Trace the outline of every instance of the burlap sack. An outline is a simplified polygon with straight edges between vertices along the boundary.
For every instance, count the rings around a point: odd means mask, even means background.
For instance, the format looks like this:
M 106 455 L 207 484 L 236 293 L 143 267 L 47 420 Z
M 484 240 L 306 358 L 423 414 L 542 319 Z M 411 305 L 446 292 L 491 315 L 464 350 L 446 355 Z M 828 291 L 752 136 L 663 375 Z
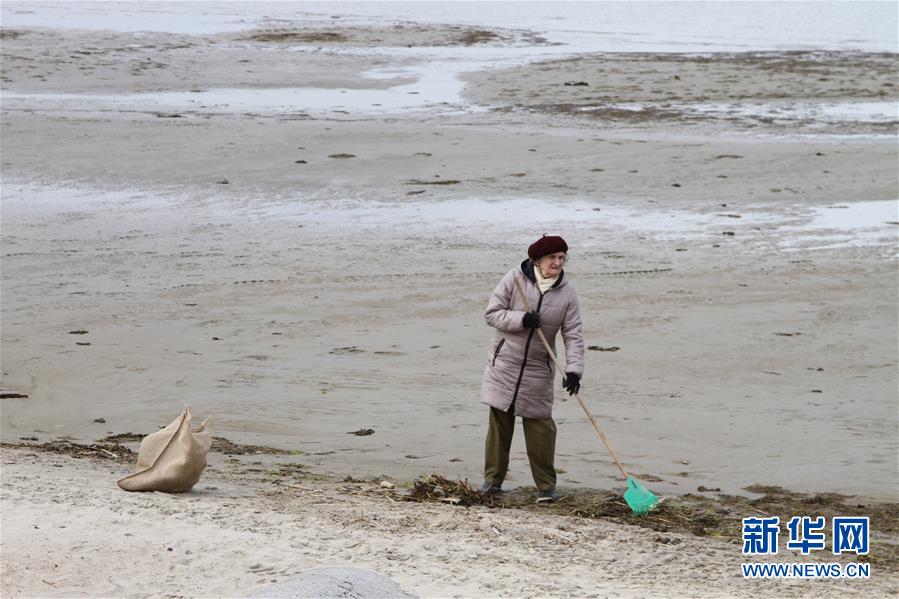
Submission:
M 211 434 L 207 428 L 208 417 L 194 433 L 190 431 L 191 415 L 190 407 L 186 406 L 181 415 L 174 421 L 163 429 L 147 436 L 142 440 L 138 455 L 137 472 L 118 481 L 118 486 L 127 491 L 157 491 L 173 493 L 187 492 L 196 484 L 207 464 L 207 454 L 212 442 Z

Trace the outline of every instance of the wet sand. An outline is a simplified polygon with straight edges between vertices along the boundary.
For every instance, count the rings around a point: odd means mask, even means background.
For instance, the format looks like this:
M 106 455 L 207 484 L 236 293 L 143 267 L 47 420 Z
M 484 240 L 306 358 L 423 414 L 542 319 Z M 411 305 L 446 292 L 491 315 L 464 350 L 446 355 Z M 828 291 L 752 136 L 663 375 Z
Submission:
M 897 101 L 886 72 L 896 57 L 860 53 L 692 58 L 650 55 L 593 56 L 468 75 L 469 86 L 458 100 L 394 114 L 353 99 L 353 92 L 404 84 L 421 57 L 360 50 L 341 40 L 316 41 L 287 55 L 273 38 L 20 30 L 3 34 L 2 170 L 3 393 L 28 396 L 2 399 L 2 440 L 90 440 L 116 433 L 149 433 L 172 419 L 186 402 L 228 439 L 295 450 L 312 473 L 409 480 L 428 472 L 479 481 L 486 413 L 476 400 L 489 334 L 481 315 L 493 286 L 541 232 L 561 233 L 572 248 L 568 274 L 579 290 L 589 353 L 582 391 L 629 468 L 660 494 L 681 494 L 707 488 L 739 495 L 756 482 L 803 492 L 838 492 L 885 501 L 897 500 L 896 255 L 896 122 L 888 117 L 814 116 L 808 105 Z M 575 402 L 558 403 L 560 488 L 617 489 L 618 473 Z M 313 86 L 347 98 L 340 108 L 300 112 L 261 105 L 248 108 L 174 98 L 133 98 L 127 94 Z M 508 487 L 531 485 L 522 440 L 517 438 Z M 741 101 L 783 106 L 778 119 L 728 106 Z M 661 82 L 670 85 L 672 106 L 646 110 Z M 458 43 L 457 32 L 429 32 L 420 46 Z M 522 33 L 499 33 L 485 43 L 521 43 Z M 20 475 L 56 472 L 39 459 Z M 395 77 L 375 80 L 364 74 L 395 68 Z M 27 489 L 11 498 L 27 512 Z M 730 96 L 708 93 L 734 80 Z M 494 593 L 484 582 L 461 593 Z

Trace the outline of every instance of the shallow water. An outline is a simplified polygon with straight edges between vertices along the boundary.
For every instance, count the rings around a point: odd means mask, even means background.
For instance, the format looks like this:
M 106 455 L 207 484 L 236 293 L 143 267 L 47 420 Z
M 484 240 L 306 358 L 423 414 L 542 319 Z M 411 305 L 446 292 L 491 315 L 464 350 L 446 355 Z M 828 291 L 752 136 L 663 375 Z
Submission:
M 82 94 L 66 93 L 28 94 L 4 91 L 2 97 L 4 101 L 22 100 L 39 105 L 46 103 L 59 103 L 111 107 L 119 109 L 199 110 L 224 113 L 245 111 L 262 112 L 332 112 L 344 110 L 357 114 L 369 114 L 437 108 L 447 111 L 461 111 L 463 83 L 458 77 L 460 73 L 474 71 L 484 67 L 484 63 L 436 61 L 405 67 L 379 68 L 363 73 L 359 86 L 351 89 L 306 87 L 248 88 L 220 88 L 191 91 L 124 94 Z M 479 110 L 473 106 L 464 106 L 466 111 Z M 371 87 L 364 87 L 365 80 L 371 81 Z
M 794 248 L 824 239 L 844 243 L 849 239 L 854 247 L 888 246 L 899 240 L 899 199 L 848 203 L 844 205 L 803 205 L 780 207 L 748 206 L 737 214 L 727 212 L 701 213 L 685 210 L 634 209 L 590 201 L 552 202 L 540 199 L 493 200 L 480 198 L 468 198 L 462 200 L 392 203 L 368 202 L 361 206 L 354 202 L 332 205 L 322 211 L 308 207 L 300 211 L 289 205 L 260 207 L 257 214 L 317 221 L 332 224 L 349 219 L 358 224 L 384 223 L 386 219 L 399 224 L 437 229 L 451 225 L 474 229 L 488 230 L 524 212 L 539 222 L 554 222 L 568 230 L 586 229 L 625 232 L 631 235 L 647 234 L 660 239 L 700 240 L 720 238 L 724 230 L 736 230 L 749 251 L 767 251 L 767 245 L 755 245 L 780 234 L 779 247 Z
M 566 44 L 570 51 L 592 51 L 698 52 L 822 48 L 897 52 L 897 5 L 889 2 L 666 2 L 224 2 L 3 2 L 0 11 L 4 27 L 37 27 L 104 29 L 123 31 L 163 31 L 204 34 L 247 29 L 260 26 L 285 27 L 298 20 L 326 26 L 337 21 L 352 25 L 389 24 L 399 22 L 445 23 L 525 29 L 544 33 L 550 41 Z
M 538 3 L 481 2 L 388 2 L 294 3 L 110 2 L 5 2 L 0 8 L 4 28 L 39 27 L 128 31 L 164 31 L 188 34 L 207 34 L 263 27 L 289 27 L 295 24 L 385 26 L 398 22 L 445 23 L 535 31 L 546 37 L 549 45 L 412 48 L 335 48 L 332 53 L 397 56 L 418 63 L 400 68 L 376 69 L 362 75 L 374 85 L 355 89 L 297 88 L 256 89 L 248 88 L 110 95 L 70 94 L 19 94 L 4 90 L 3 101 L 64 102 L 71 106 L 96 105 L 126 109 L 201 110 L 212 112 L 245 111 L 317 112 L 346 111 L 363 115 L 427 109 L 449 112 L 481 110 L 463 101 L 459 74 L 593 52 L 669 52 L 710 53 L 724 51 L 819 49 L 897 51 L 896 6 L 885 3 L 808 3 L 730 2 L 726 3 L 676 2 L 631 3 L 619 2 L 555 2 L 546 7 Z M 670 106 L 685 113 L 717 117 L 766 118 L 789 121 L 882 123 L 897 121 L 897 105 L 889 102 L 858 102 L 854 103 L 726 104 L 687 104 Z M 310 46 L 277 45 L 281 51 L 306 52 Z M 613 108 L 640 110 L 643 105 L 617 104 Z
M 617 103 L 581 107 L 579 111 L 586 112 L 602 111 L 607 109 L 626 110 L 637 112 L 649 109 L 661 109 L 682 112 L 685 116 L 696 115 L 713 116 L 719 118 L 736 116 L 741 117 L 772 119 L 786 123 L 798 121 L 814 121 L 824 123 L 846 122 L 861 123 L 894 123 L 899 121 L 899 104 L 891 101 L 870 102 L 780 102 L 687 103 L 676 102 L 654 103 Z

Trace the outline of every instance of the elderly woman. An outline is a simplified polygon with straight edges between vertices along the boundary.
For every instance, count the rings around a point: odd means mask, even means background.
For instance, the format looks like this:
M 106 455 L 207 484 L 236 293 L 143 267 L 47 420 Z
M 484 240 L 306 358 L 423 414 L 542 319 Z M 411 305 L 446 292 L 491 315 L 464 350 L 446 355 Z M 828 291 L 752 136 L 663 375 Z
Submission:
M 578 391 L 584 367 L 584 345 L 581 327 L 581 316 L 574 287 L 565 277 L 563 268 L 569 247 L 561 237 L 544 235 L 528 248 L 528 259 L 505 275 L 492 294 L 485 314 L 486 322 L 495 329 L 481 388 L 481 401 L 491 407 L 485 453 L 485 482 L 481 489 L 485 493 L 499 493 L 508 468 L 516 415 L 521 417 L 532 475 L 538 491 L 537 503 L 553 502 L 558 499 L 554 464 L 556 427 L 552 418 L 554 365 L 536 331 L 539 326 L 555 354 L 555 335 L 561 331 L 565 349 L 566 365 L 563 386 L 571 395 Z

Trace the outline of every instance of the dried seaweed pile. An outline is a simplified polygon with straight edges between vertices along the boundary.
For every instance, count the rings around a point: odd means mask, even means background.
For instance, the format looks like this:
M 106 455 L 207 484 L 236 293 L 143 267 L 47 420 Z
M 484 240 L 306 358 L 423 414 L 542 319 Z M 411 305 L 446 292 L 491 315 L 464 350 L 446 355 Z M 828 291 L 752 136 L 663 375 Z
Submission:
M 496 496 L 485 494 L 476 489 L 471 487 L 467 480 L 453 481 L 436 474 L 432 474 L 426 478 L 415 481 L 411 492 L 404 496 L 404 500 L 418 502 L 443 502 L 466 507 L 477 505 L 495 507 L 501 505 Z
M 750 516 L 779 516 L 783 524 L 796 515 L 825 516 L 829 522 L 834 516 L 869 516 L 873 532 L 871 555 L 859 557 L 859 561 L 868 561 L 882 567 L 899 566 L 899 503 L 859 503 L 851 497 L 832 493 L 820 494 L 795 493 L 778 487 L 756 485 L 745 488 L 749 492 L 763 495 L 754 499 L 741 496 L 720 494 L 716 497 L 689 494 L 669 498 L 658 507 L 644 515 L 634 515 L 620 495 L 612 491 L 582 490 L 572 491 L 554 504 L 535 505 L 533 489 L 518 489 L 496 496 L 484 494 L 470 486 L 467 481 L 452 481 L 439 475 L 434 474 L 415 482 L 412 491 L 404 499 L 417 502 L 444 502 L 462 506 L 480 506 L 517 509 L 546 514 L 617 521 L 661 532 L 683 533 L 735 542 L 741 538 L 742 518 Z
M 862 498 L 833 493 L 806 494 L 793 492 L 776 486 L 752 485 L 745 488 L 746 491 L 764 495 L 757 499 L 750 500 L 737 496 L 721 495 L 721 501 L 726 505 L 747 503 L 763 513 L 780 516 L 782 520 L 794 515 L 823 515 L 829 520 L 834 516 L 869 516 L 872 529 L 880 532 L 899 533 L 899 503 L 866 502 L 861 503 Z
M 272 30 L 257 33 L 241 38 L 242 41 L 271 42 L 300 43 L 340 43 L 347 42 L 350 38 L 344 33 L 329 31 L 294 31 Z
M 128 432 L 107 436 L 100 439 L 100 442 L 112 442 L 116 443 L 133 442 L 140 442 L 146 435 L 135 433 Z
M 213 437 L 213 442 L 211 447 L 211 451 L 231 455 L 263 454 L 280 455 L 287 455 L 299 453 L 294 451 L 255 445 L 247 445 L 235 443 L 223 437 Z M 116 443 L 129 442 L 140 442 L 147 435 L 127 432 L 105 437 L 99 442 L 112 442 Z
M 679 500 L 668 500 L 646 514 L 634 514 L 620 496 L 613 495 L 596 498 L 594 493 L 572 495 L 568 502 L 568 515 L 592 519 L 608 519 L 620 521 L 661 532 L 688 532 L 697 536 L 733 538 L 740 533 L 741 519 L 711 505 L 696 504 Z
M 54 440 L 42 444 L 20 443 L 4 443 L 0 444 L 4 447 L 30 449 L 82 458 L 97 458 L 127 463 L 133 462 L 136 458 L 132 450 L 116 442 L 102 440 L 89 444 L 81 444 L 66 440 Z
M 533 490 L 520 489 L 498 495 L 487 495 L 471 487 L 467 480 L 454 481 L 432 473 L 426 478 L 415 481 L 411 492 L 404 497 L 407 501 L 422 502 L 443 502 L 466 507 L 477 506 L 508 508 L 592 519 L 609 519 L 628 523 L 662 532 L 674 531 L 687 532 L 700 536 L 719 536 L 731 538 L 740 531 L 740 519 L 707 506 L 667 502 L 645 515 L 635 515 L 619 495 L 612 492 L 594 491 L 578 491 L 565 496 L 555 504 L 535 505 Z
M 750 492 L 763 494 L 761 498 L 750 500 L 738 496 L 722 495 L 719 500 L 733 512 L 745 509 L 747 505 L 764 515 L 780 516 L 782 526 L 793 516 L 823 516 L 829 524 L 834 516 L 869 517 L 871 531 L 871 549 L 869 555 L 859 556 L 858 561 L 864 561 L 899 572 L 899 503 L 859 502 L 862 498 L 833 493 L 809 494 L 795 493 L 776 486 L 754 485 L 745 488 Z M 827 539 L 827 544 L 831 544 L 831 531 L 825 528 L 824 532 Z
M 211 451 L 231 455 L 263 454 L 278 455 L 293 455 L 301 453 L 297 451 L 280 449 L 266 446 L 239 444 L 222 437 L 213 437 Z
M 121 443 L 139 443 L 147 435 L 136 433 L 127 432 L 104 437 L 90 444 L 83 444 L 61 439 L 53 440 L 43 443 L 1 443 L 2 447 L 21 448 L 35 450 L 81 458 L 95 457 L 105 459 L 111 459 L 123 462 L 132 462 L 136 460 L 136 452 Z M 213 437 L 211 451 L 232 455 L 268 454 L 273 455 L 293 455 L 301 452 L 264 446 L 237 444 L 223 437 Z

